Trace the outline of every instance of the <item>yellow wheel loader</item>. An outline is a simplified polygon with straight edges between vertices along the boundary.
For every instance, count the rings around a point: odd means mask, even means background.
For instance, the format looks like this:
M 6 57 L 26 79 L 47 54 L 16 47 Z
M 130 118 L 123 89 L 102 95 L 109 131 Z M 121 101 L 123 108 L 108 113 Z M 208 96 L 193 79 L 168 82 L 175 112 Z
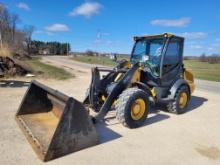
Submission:
M 85 98 L 82 103 L 57 91 L 43 85 L 36 81 L 32 82 L 24 97 L 16 115 L 16 120 L 39 157 L 44 161 L 46 161 L 98 144 L 98 136 L 94 124 L 103 120 L 107 113 L 111 110 L 115 110 L 117 119 L 125 126 L 130 128 L 134 128 L 142 126 L 147 118 L 151 106 L 158 103 L 163 103 L 167 106 L 167 110 L 172 113 L 180 114 L 185 112 L 191 95 L 195 88 L 193 75 L 184 67 L 183 60 L 183 54 L 184 38 L 166 33 L 165 34 L 148 36 L 134 37 L 135 43 L 129 61 L 125 60 L 120 61 L 117 66 L 111 69 L 100 67 L 92 68 L 92 79 Z M 96 112 L 94 116 L 89 116 L 88 109 Z

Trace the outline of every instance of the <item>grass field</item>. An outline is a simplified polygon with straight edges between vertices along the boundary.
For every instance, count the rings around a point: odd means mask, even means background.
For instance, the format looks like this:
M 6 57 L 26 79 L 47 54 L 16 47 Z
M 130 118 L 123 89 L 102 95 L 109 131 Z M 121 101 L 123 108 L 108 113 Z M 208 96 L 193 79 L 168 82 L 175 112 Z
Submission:
M 210 64 L 206 62 L 202 62 L 195 60 L 185 60 L 184 63 L 186 68 L 187 68 L 192 71 L 196 79 L 201 79 L 220 82 L 220 64 Z M 116 63 L 107 57 L 103 57 L 85 56 L 78 56 L 71 58 L 74 60 L 87 63 L 95 64 L 99 64 L 109 66 L 115 66 L 116 64 Z
M 220 64 L 210 64 L 206 62 L 202 62 L 194 60 L 186 60 L 185 62 L 184 60 L 185 67 L 190 69 L 193 73 L 195 77 L 195 78 L 200 79 L 208 80 L 212 81 L 216 81 L 220 82 Z
M 51 78 L 61 80 L 70 79 L 68 78 L 72 78 L 75 76 L 70 73 L 61 68 L 60 68 L 41 62 L 40 58 L 32 58 L 32 59 L 27 61 L 28 65 L 29 65 L 36 70 L 39 74 L 39 72 L 41 73 L 40 76 L 46 78 Z
M 71 59 L 81 62 L 93 64 L 98 64 L 108 66 L 115 66 L 116 64 L 117 63 L 112 60 L 108 58 L 110 57 L 95 56 L 74 56 L 76 57 L 72 57 Z

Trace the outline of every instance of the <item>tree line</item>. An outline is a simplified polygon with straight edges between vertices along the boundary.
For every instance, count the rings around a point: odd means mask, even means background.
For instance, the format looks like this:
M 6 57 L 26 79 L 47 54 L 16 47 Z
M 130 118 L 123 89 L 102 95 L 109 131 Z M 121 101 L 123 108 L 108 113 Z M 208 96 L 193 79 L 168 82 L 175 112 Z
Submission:
M 31 40 L 31 51 L 30 53 L 34 55 L 39 55 L 37 54 L 44 55 L 65 55 L 69 53 L 71 49 L 70 44 L 68 43 L 52 42 L 45 42 L 33 40 L 32 42 Z
M 215 64 L 220 63 L 220 55 L 214 54 L 210 56 L 208 56 L 204 54 L 202 54 L 199 58 L 200 61 L 203 62 L 207 62 L 211 64 Z
M 18 15 L 10 12 L 4 4 L 0 3 L 0 50 L 7 49 L 14 54 L 28 55 L 35 54 L 57 54 L 55 55 L 62 54 L 67 54 L 70 50 L 70 44 L 68 43 L 52 42 L 32 41 L 32 36 L 35 29 L 34 26 L 30 25 L 26 25 L 22 28 L 18 28 L 17 26 L 21 21 Z

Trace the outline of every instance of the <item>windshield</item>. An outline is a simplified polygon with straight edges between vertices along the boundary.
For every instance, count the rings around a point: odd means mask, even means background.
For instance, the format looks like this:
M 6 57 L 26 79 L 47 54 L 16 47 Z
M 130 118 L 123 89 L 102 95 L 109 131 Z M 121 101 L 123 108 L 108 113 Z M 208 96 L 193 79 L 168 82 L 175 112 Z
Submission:
M 135 44 L 132 52 L 131 59 L 132 63 L 140 62 L 144 64 L 145 66 L 150 68 L 152 71 L 154 75 L 158 76 L 159 74 L 159 69 L 161 58 L 162 51 L 164 43 L 164 39 L 163 38 L 159 38 L 157 39 L 151 39 L 137 40 Z

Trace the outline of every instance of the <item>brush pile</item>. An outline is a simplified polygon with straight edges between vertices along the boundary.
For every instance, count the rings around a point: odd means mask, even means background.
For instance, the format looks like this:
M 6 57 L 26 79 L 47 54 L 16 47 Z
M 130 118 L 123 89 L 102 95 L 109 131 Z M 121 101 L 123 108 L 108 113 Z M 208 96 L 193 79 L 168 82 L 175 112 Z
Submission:
M 19 60 L 11 57 L 6 56 L 4 57 L 5 56 L 0 56 L 0 77 L 11 76 L 24 76 L 28 74 L 28 73 L 32 73 L 32 72 L 29 68 L 29 67 L 22 63 L 23 62 Z

